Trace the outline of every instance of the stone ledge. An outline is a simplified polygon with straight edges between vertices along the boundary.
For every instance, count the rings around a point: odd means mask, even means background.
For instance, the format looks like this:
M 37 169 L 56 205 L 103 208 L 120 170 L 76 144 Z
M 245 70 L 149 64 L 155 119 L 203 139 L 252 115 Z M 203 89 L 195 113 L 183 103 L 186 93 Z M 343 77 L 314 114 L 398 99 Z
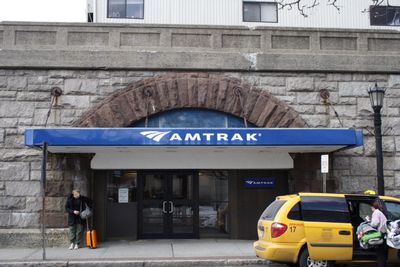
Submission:
M 42 243 L 42 235 L 40 229 L 0 229 L 0 248 L 10 247 L 29 248 L 41 247 Z M 64 247 L 68 245 L 68 228 L 50 228 L 46 230 L 46 247 Z
M 4 262 L 0 262 L 0 267 L 67 267 L 69 266 L 67 261 L 25 261 L 11 262 L 8 261 Z
M 229 71 L 288 71 L 317 72 L 335 72 L 400 73 L 400 55 L 340 55 L 320 54 L 316 55 L 280 53 L 249 53 L 227 52 L 193 52 L 139 51 L 133 52 L 111 51 L 11 51 L 0 50 L 0 68 L 81 69 L 122 70 L 194 70 Z

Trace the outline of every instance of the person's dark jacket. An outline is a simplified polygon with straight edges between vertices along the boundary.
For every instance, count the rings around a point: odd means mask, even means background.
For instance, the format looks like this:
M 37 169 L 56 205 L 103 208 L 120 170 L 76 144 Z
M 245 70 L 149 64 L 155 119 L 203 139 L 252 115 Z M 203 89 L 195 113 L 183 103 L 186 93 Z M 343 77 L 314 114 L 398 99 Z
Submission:
M 86 197 L 81 195 L 79 198 L 75 199 L 72 194 L 67 198 L 67 200 L 65 205 L 65 209 L 68 214 L 68 225 L 71 226 L 77 224 L 83 224 L 87 221 L 83 219 L 81 219 L 80 214 L 77 215 L 72 212 L 75 210 L 79 210 L 77 211 L 82 212 L 85 208 L 85 204 L 89 206 L 91 209 L 91 203 L 90 199 Z

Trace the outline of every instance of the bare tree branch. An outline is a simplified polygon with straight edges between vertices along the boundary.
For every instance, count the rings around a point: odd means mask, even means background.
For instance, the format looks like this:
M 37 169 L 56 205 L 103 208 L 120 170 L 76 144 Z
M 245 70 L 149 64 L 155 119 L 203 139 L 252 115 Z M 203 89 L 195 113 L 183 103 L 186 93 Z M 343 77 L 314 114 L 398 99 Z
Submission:
M 342 7 L 338 5 L 338 0 L 277 0 L 278 7 L 279 9 L 283 9 L 287 8 L 288 10 L 297 9 L 302 16 L 307 17 L 308 17 L 308 11 L 313 8 L 320 5 L 320 2 L 326 2 L 326 4 L 333 7 L 339 12 L 340 12 Z M 379 6 L 384 4 L 385 5 L 390 6 L 390 0 L 370 0 L 372 6 Z M 369 8 L 367 8 L 363 10 L 360 12 L 366 13 L 364 12 L 369 12 Z M 345 0 L 348 1 L 350 0 Z
M 385 4 L 385 6 L 391 6 L 390 1 L 391 0 L 371 0 L 372 2 L 372 6 L 374 7 L 379 6 Z M 371 9 L 367 8 L 361 11 L 363 13 L 367 13 L 371 11 L 369 10 Z
M 311 9 L 319 5 L 319 1 L 317 0 L 312 0 L 314 1 L 310 4 L 306 4 L 304 0 L 293 0 L 289 1 L 285 0 L 279 0 L 281 1 L 277 1 L 280 10 L 281 9 L 288 8 L 288 10 L 292 10 L 295 6 L 302 16 L 307 17 L 308 17 L 308 15 L 306 11 L 307 9 Z
M 337 0 L 328 0 L 328 5 L 330 5 L 334 7 L 334 9 L 335 7 L 337 11 L 340 12 L 340 9 L 338 5 L 337 4 Z

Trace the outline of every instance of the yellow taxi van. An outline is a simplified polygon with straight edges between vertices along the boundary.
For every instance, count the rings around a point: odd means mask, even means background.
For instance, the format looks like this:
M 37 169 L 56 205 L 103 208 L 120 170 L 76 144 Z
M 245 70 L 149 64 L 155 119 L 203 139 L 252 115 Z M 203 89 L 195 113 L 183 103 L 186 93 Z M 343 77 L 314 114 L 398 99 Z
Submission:
M 280 196 L 266 208 L 259 219 L 257 228 L 259 240 L 254 243 L 254 249 L 257 256 L 274 262 L 286 263 L 290 266 L 311 267 L 333 267 L 335 262 L 344 263 L 362 261 L 376 261 L 376 253 L 371 250 L 365 250 L 360 247 L 356 234 L 356 230 L 359 224 L 364 221 L 366 215 L 371 216 L 371 209 L 372 201 L 378 196 L 368 195 L 357 195 L 314 193 L 301 193 L 293 195 Z M 388 214 L 388 220 L 400 219 L 400 199 L 386 196 L 380 196 L 384 203 Z M 389 248 L 389 262 L 397 262 L 397 251 Z

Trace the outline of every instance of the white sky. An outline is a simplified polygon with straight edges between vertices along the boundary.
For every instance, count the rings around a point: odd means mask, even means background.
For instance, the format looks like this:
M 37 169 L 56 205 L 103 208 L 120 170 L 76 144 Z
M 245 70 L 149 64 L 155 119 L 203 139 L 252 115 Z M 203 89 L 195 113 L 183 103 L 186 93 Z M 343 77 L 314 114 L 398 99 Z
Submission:
M 54 22 L 87 22 L 86 7 L 87 0 L 0 0 L 0 21 L 31 21 Z

